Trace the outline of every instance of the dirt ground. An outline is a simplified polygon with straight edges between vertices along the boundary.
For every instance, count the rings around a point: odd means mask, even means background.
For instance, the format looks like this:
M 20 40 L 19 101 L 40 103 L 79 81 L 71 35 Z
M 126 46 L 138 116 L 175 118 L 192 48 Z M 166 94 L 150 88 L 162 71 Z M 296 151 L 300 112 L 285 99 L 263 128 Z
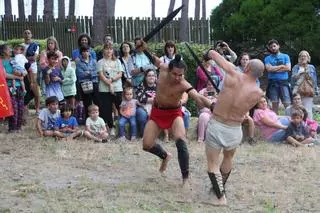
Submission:
M 210 183 L 206 171 L 206 164 L 204 152 L 204 144 L 197 144 L 194 135 L 194 129 L 189 131 L 190 140 L 188 145 L 190 153 L 191 189 L 181 189 L 181 176 L 177 159 L 177 154 L 174 142 L 166 143 L 159 141 L 173 156 L 167 171 L 162 176 L 158 171 L 161 161 L 156 157 L 142 150 L 141 140 L 135 143 L 119 143 L 115 141 L 104 144 L 98 144 L 82 139 L 71 142 L 56 141 L 51 138 L 39 139 L 34 130 L 34 114 L 22 133 L 6 134 L 5 126 L 0 128 L 0 213 L 7 212 L 245 212 L 319 212 L 320 206 L 320 169 L 319 162 L 320 146 L 309 148 L 295 148 L 285 145 L 277 145 L 260 142 L 254 147 L 245 144 L 241 145 L 236 154 L 234 161 L 234 168 L 226 186 L 228 203 L 228 207 L 215 207 L 209 204 L 215 197 L 209 194 Z

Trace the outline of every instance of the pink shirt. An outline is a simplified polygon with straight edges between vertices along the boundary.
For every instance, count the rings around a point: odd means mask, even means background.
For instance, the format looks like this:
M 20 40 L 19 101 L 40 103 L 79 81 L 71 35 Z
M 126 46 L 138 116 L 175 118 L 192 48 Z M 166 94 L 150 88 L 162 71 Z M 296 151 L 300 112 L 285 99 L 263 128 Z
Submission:
M 207 76 L 204 72 L 200 67 L 197 67 L 196 75 L 198 79 L 196 85 L 196 89 L 198 92 L 202 89 L 206 87 L 207 80 L 208 80 Z M 223 76 L 217 67 L 211 65 L 211 67 L 209 71 L 214 74 L 218 76 L 219 76 L 220 82 L 223 78 Z
M 274 133 L 278 131 L 279 130 L 278 128 L 274 128 L 266 125 L 261 121 L 262 118 L 267 117 L 272 120 L 280 124 L 281 124 L 279 120 L 278 116 L 276 113 L 269 109 L 256 109 L 254 112 L 253 119 L 257 126 L 259 126 L 264 138 L 266 139 L 270 139 Z

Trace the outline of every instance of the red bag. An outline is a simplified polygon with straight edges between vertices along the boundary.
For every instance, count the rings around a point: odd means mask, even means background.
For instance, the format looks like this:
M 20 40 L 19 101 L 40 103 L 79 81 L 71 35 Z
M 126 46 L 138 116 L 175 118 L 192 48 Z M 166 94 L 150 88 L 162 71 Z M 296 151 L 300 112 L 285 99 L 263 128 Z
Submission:
M 0 59 L 0 98 L 0 118 L 8 117 L 13 115 L 14 114 L 11 102 L 11 99 L 8 88 L 5 75 L 5 71 L 2 64 L 2 60 Z

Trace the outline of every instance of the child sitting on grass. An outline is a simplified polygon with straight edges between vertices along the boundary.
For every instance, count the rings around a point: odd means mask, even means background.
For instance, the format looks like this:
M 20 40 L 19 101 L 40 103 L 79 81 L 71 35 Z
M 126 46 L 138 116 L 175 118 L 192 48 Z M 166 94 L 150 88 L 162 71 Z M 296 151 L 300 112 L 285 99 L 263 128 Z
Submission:
M 61 108 L 61 116 L 57 119 L 55 128 L 54 135 L 60 138 L 66 139 L 68 141 L 72 140 L 77 137 L 82 135 L 82 131 L 78 129 L 80 128 L 79 127 L 76 119 L 73 115 L 72 117 L 72 107 L 68 105 L 66 105 Z
M 36 128 L 38 133 L 41 137 L 46 136 L 54 136 L 54 132 L 57 119 L 60 117 L 60 111 L 58 108 L 58 104 L 59 102 L 57 97 L 56 96 L 52 96 L 47 98 L 45 102 L 46 104 L 46 108 L 44 108 L 40 111 L 36 124 Z
M 313 144 L 314 138 L 310 137 L 308 129 L 304 126 L 303 120 L 304 114 L 302 110 L 298 109 L 297 109 L 292 112 L 291 117 L 291 121 L 289 125 L 286 130 L 286 141 L 290 144 L 296 147 L 303 146 L 311 146 L 315 144 Z
M 131 140 L 135 140 L 136 138 L 137 133 L 136 114 L 136 109 L 138 104 L 139 106 L 139 102 L 135 99 L 133 99 L 133 88 L 129 87 L 128 87 L 124 89 L 123 99 L 120 105 L 120 116 L 121 114 L 119 121 L 119 138 L 122 141 L 126 140 L 125 135 L 125 127 L 128 122 L 130 123 Z
M 88 107 L 88 112 L 89 116 L 86 120 L 86 125 L 85 129 L 86 129 L 84 133 L 86 137 L 95 141 L 95 142 L 99 142 L 106 143 L 107 141 L 108 134 L 105 122 L 104 121 L 100 116 L 99 118 L 99 108 L 98 106 L 93 104 Z

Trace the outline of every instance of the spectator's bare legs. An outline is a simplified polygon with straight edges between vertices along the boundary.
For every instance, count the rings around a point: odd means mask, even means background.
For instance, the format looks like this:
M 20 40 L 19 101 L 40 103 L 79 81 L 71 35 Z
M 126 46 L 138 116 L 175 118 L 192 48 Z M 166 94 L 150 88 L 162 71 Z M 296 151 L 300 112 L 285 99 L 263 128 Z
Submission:
M 161 130 L 154 121 L 150 120 L 149 120 L 146 125 L 143 137 L 143 150 L 147 151 L 155 155 L 156 155 L 162 159 L 162 162 L 159 170 L 160 172 L 164 172 L 166 170 L 168 162 L 172 157 L 172 155 L 168 152 L 167 152 L 158 144 L 155 141 L 159 134 L 160 134 Z
M 178 154 L 178 160 L 183 180 L 183 184 L 182 186 L 184 187 L 188 180 L 189 176 L 189 154 L 186 142 L 185 131 L 183 118 L 181 117 L 177 117 L 174 121 L 171 128 L 172 131 L 171 131 L 175 141 L 176 141 L 176 145 Z
M 296 147 L 303 146 L 306 144 L 311 144 L 314 140 L 314 139 L 310 137 L 302 140 L 301 142 L 293 137 L 292 136 L 288 136 L 286 141 L 290 144 Z
M 37 82 L 36 80 L 37 76 L 36 75 L 38 74 L 31 72 L 30 78 L 31 76 L 30 82 L 31 86 L 30 84 L 31 89 L 34 94 L 34 100 L 36 113 L 39 113 L 40 109 L 40 91 L 38 86 L 36 82 Z
M 223 179 L 220 170 L 219 156 L 221 151 L 220 149 L 216 149 L 207 145 L 206 146 L 206 152 L 208 168 L 208 174 L 212 184 L 212 188 L 216 195 L 218 199 L 215 201 L 213 201 L 213 205 L 227 205 L 227 201 L 225 196 L 225 192 L 223 184 Z

